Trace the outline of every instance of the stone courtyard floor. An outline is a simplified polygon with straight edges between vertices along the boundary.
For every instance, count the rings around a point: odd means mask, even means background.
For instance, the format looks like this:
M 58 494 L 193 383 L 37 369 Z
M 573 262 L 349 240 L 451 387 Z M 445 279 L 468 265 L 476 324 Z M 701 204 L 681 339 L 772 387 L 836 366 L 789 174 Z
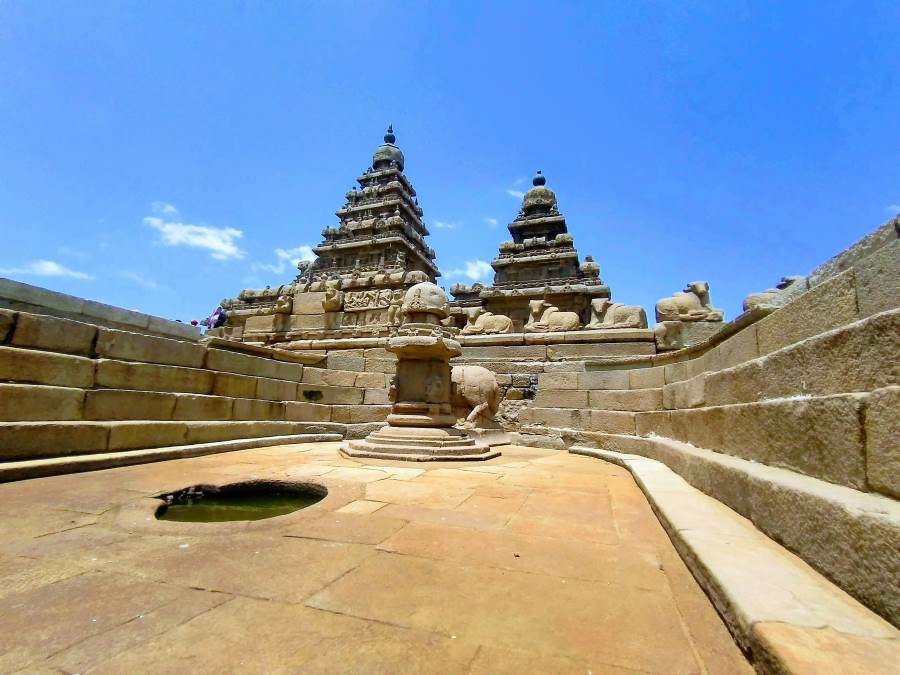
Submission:
M 500 457 L 484 463 L 428 464 L 346 460 L 338 454 L 338 443 L 273 447 L 0 485 L 0 671 L 40 673 L 352 672 L 367 673 L 752 673 L 714 609 L 673 548 L 628 471 L 599 460 L 560 452 L 508 446 Z M 306 510 L 254 523 L 200 524 L 156 521 L 153 495 L 199 483 L 223 484 L 252 478 L 309 481 L 327 485 L 329 497 Z

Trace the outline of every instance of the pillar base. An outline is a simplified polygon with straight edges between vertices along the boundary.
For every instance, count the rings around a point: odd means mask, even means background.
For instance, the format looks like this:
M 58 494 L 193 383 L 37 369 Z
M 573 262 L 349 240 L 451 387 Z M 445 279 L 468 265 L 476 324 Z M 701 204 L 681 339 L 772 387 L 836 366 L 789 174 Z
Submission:
M 461 430 L 452 428 L 418 427 L 407 426 L 401 427 L 385 426 L 361 440 L 345 441 L 340 451 L 346 456 L 409 461 L 473 461 L 489 459 L 501 455 L 500 451 L 493 449 L 483 442 L 473 438 Z

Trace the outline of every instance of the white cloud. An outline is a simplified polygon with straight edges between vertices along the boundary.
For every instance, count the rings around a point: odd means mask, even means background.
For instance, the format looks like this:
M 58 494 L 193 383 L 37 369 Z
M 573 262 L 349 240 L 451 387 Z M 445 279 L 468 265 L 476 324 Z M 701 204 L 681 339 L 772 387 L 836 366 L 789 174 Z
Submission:
M 484 222 L 492 227 L 496 227 L 499 223 L 498 219 L 490 217 L 484 217 Z
M 436 220 L 432 222 L 435 228 L 442 229 L 455 229 L 457 226 L 457 224 L 441 221 Z
M 520 186 L 525 184 L 527 180 L 527 178 L 525 177 L 521 177 L 514 180 L 513 185 L 516 186 Z
M 88 274 L 67 268 L 53 261 L 41 259 L 32 262 L 22 267 L 14 268 L 0 268 L 0 274 L 13 276 L 14 275 L 21 275 L 47 277 L 63 277 L 84 280 L 89 280 L 95 278 Z
M 525 194 L 525 192 L 519 190 L 507 189 L 506 191 L 509 195 L 514 197 L 520 199 L 524 198 Z
M 885 210 L 891 215 L 895 215 L 900 214 L 900 204 L 889 204 Z
M 245 257 L 245 252 L 238 247 L 235 241 L 243 236 L 243 231 L 233 228 L 218 228 L 213 226 L 188 224 L 177 222 L 169 222 L 159 217 L 145 217 L 142 222 L 160 232 L 160 242 L 167 246 L 185 246 L 210 250 L 210 256 L 217 260 L 240 259 Z
M 170 216 L 178 215 L 179 211 L 174 205 L 164 202 L 158 201 L 152 203 L 151 207 L 154 213 Z
M 303 245 L 290 249 L 275 249 L 275 253 L 277 257 L 277 263 L 273 264 L 269 264 L 255 263 L 251 266 L 253 271 L 266 271 L 276 274 L 283 274 L 286 270 L 288 262 L 290 263 L 291 269 L 295 269 L 297 265 L 301 260 L 314 261 L 316 256 L 309 245 Z
M 486 280 L 493 272 L 493 270 L 489 263 L 483 260 L 475 259 L 476 260 L 466 261 L 463 268 L 458 268 L 450 270 L 445 273 L 446 277 L 451 278 L 464 276 L 474 281 Z
M 164 290 L 167 288 L 154 280 L 143 276 L 138 273 L 133 271 L 124 270 L 118 272 L 117 275 L 121 278 L 125 279 L 139 286 L 148 290 Z

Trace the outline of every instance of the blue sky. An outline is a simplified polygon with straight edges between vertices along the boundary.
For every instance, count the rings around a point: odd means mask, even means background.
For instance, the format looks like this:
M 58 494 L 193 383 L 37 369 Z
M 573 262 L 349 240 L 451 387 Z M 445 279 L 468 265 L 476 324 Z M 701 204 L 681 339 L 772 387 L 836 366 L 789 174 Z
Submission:
M 452 2 L 31 2 L 6 0 L 0 4 L 0 275 L 169 318 L 198 319 L 244 287 L 283 284 L 294 278 L 293 261 L 318 242 L 355 178 L 366 168 L 387 124 L 392 122 L 427 221 L 445 285 L 485 272 L 537 168 L 545 172 L 582 256 L 593 254 L 615 300 L 647 307 L 696 278 L 710 281 L 713 303 L 733 319 L 745 294 L 771 287 L 783 275 L 805 273 L 900 211 L 900 2 Z

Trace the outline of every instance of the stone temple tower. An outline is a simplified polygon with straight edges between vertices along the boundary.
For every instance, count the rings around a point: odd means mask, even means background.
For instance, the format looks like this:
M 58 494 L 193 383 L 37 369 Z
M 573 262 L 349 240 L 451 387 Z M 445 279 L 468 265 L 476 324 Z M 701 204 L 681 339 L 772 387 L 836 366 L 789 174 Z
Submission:
M 418 203 L 415 190 L 404 174 L 405 159 L 390 126 L 382 144 L 375 150 L 371 167 L 356 179 L 359 185 L 346 193 L 347 202 L 335 213 L 340 220 L 339 227 L 327 227 L 321 232 L 325 240 L 313 250 L 319 258 L 300 274 L 314 280 L 321 276 L 348 281 L 379 275 L 420 271 L 432 283 L 440 274 L 434 262 L 435 252 L 425 244 L 425 238 L 429 233 L 422 219 L 423 212 Z

